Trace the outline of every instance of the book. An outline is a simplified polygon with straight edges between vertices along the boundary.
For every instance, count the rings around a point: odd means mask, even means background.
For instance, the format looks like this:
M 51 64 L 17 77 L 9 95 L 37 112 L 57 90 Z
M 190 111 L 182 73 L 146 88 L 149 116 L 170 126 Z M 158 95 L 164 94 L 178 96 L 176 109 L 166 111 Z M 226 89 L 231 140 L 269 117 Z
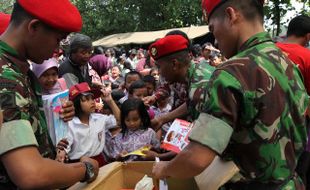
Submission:
M 193 125 L 193 124 L 187 121 L 179 119 L 175 119 L 174 121 L 167 132 L 167 133 L 162 143 L 161 147 L 164 149 L 172 151 L 178 153 L 182 150 L 187 146 L 189 142 L 188 137 Z
M 145 151 L 149 151 L 151 148 L 151 146 L 144 146 L 136 150 L 131 152 L 124 155 L 122 155 L 122 157 L 126 157 L 131 155 L 144 156 L 146 155 L 142 152 Z
M 68 123 L 64 122 L 62 118 L 60 118 L 60 112 L 62 108 L 62 104 L 69 100 L 69 90 L 66 90 L 61 92 L 49 95 L 43 95 L 42 97 L 44 110 L 47 121 L 48 130 L 52 141 L 55 146 L 56 146 L 58 142 L 62 139 L 66 137 L 67 133 Z

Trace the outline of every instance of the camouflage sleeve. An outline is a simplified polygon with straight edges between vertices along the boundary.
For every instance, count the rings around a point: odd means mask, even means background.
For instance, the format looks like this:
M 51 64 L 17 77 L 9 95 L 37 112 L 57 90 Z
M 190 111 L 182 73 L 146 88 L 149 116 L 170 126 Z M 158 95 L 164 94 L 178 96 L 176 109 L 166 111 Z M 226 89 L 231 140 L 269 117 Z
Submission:
M 3 124 L 0 130 L 0 155 L 1 155 L 11 150 L 22 147 L 29 146 L 38 146 L 38 144 L 35 137 L 31 126 L 29 121 L 25 120 L 16 120 L 8 122 L 3 123 Z
M 225 71 L 220 70 L 216 70 L 213 75 L 208 85 L 208 94 L 205 98 L 204 109 L 203 113 L 200 114 L 198 119 L 194 122 L 194 127 L 189 137 L 190 140 L 198 142 L 210 148 L 219 154 L 222 154 L 229 142 L 234 128 L 236 127 L 236 123 L 239 111 L 238 112 L 239 106 L 239 93 L 241 90 L 241 86 L 239 82 L 231 75 Z
M 25 83 L 24 83 L 26 76 L 16 72 L 10 67 L 6 65 L 2 65 L 0 68 L 0 105 L 3 112 L 3 123 L 1 128 L 0 126 L 0 155 L 17 148 L 27 146 L 37 146 L 38 144 L 34 132 L 36 129 L 33 128 L 30 121 L 36 122 L 35 118 L 32 118 L 30 113 L 34 112 L 34 108 L 31 103 L 30 93 L 29 89 L 25 87 Z

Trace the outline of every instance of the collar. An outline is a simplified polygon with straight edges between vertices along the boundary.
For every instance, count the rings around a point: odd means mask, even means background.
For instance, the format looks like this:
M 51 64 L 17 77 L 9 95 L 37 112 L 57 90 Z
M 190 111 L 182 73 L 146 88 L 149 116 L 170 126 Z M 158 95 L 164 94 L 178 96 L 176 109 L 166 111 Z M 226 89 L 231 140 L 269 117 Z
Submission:
M 245 42 L 241 46 L 238 51 L 238 53 L 239 53 L 247 49 L 252 48 L 252 47 L 262 43 L 268 42 L 272 42 L 272 40 L 269 34 L 270 33 L 264 32 L 260 32 L 262 33 L 258 33 L 251 37 Z
M 93 113 L 91 114 L 90 114 L 89 118 L 89 122 L 96 121 L 99 117 L 100 119 L 100 115 L 98 114 Z M 76 116 L 72 119 L 72 121 L 73 123 L 81 125 L 85 125 L 86 124 L 82 123 L 80 119 Z
M 16 68 L 22 73 L 26 75 L 30 69 L 30 66 L 27 60 L 21 60 L 18 56 L 18 55 L 17 51 L 10 46 L 6 43 L 2 41 L 0 41 L 0 52 L 3 51 L 3 52 L 2 56 L 11 64 Z
M 141 129 L 136 129 L 138 130 L 128 130 L 128 135 L 135 134 L 140 135 L 138 134 L 142 134 L 145 130 Z

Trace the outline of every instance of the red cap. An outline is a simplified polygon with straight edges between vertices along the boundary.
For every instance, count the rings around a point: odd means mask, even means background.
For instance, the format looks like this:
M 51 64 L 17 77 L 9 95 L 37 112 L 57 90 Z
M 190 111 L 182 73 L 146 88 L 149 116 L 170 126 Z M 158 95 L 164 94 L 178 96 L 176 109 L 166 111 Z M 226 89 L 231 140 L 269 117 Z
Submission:
M 95 99 L 101 96 L 101 92 L 100 89 L 91 89 L 87 82 L 82 82 L 84 83 L 80 83 L 70 87 L 69 92 L 69 98 L 72 102 L 79 94 L 86 94 L 91 93 L 93 94 Z
M 10 21 L 11 15 L 0 12 L 0 35 L 5 31 L 8 26 Z
M 211 15 L 214 11 L 217 8 L 222 4 L 228 0 L 202 0 L 202 8 L 204 16 L 208 18 L 206 19 L 209 19 Z M 262 5 L 264 5 L 264 0 L 256 0 Z
M 187 39 L 180 35 L 169 35 L 165 37 L 158 40 L 149 47 L 149 49 L 150 55 L 155 59 L 153 60 L 157 60 L 165 56 L 184 50 L 189 48 L 188 47 L 189 43 Z
M 68 0 L 18 0 L 18 4 L 27 12 L 40 20 L 50 26 L 59 30 L 67 32 L 77 32 L 81 30 L 82 26 L 82 19 L 80 14 L 77 8 Z

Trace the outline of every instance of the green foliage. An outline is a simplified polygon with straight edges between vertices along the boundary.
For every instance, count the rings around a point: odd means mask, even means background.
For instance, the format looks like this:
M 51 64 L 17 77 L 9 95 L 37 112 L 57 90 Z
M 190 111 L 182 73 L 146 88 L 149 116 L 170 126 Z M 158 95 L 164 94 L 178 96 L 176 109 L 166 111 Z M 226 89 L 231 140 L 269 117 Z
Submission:
M 83 32 L 89 35 L 94 39 L 97 39 L 104 36 L 115 33 L 157 30 L 178 27 L 183 27 L 193 25 L 201 25 L 201 17 L 202 13 L 200 5 L 201 5 L 201 0 L 91 0 L 74 0 L 73 2 L 75 3 L 81 12 L 84 21 Z
M 295 1 L 289 0 L 270 0 L 265 7 L 265 18 L 266 22 L 265 23 L 267 30 L 269 30 L 273 35 L 274 36 L 278 36 L 282 31 L 283 33 L 282 29 L 286 27 L 291 19 L 296 16 L 302 14 L 310 15 L 310 1 L 308 0 L 293 0 Z M 287 14 L 288 12 L 293 13 L 291 12 L 295 11 L 295 14 L 291 14 L 289 17 Z M 299 6 L 302 5 L 302 7 Z
M 201 0 L 71 0 L 79 9 L 83 18 L 83 30 L 82 32 L 92 37 L 93 40 L 115 33 L 119 33 L 141 31 L 150 31 L 171 28 L 184 27 L 192 25 L 199 25 L 203 24 L 201 20 L 202 11 L 201 10 Z M 266 28 L 275 35 L 279 34 L 284 25 L 287 25 L 288 21 L 295 15 L 289 17 L 285 16 L 289 12 L 294 9 L 299 14 L 306 14 L 310 15 L 310 0 L 269 0 L 265 8 L 265 12 Z M 0 0 L 0 12 L 11 13 L 14 1 L 16 0 Z M 301 8 L 297 8 L 294 2 L 298 1 L 302 6 Z
M 14 0 L 0 0 L 0 12 L 3 12 L 9 14 L 11 13 L 13 8 L 13 3 L 16 1 Z

